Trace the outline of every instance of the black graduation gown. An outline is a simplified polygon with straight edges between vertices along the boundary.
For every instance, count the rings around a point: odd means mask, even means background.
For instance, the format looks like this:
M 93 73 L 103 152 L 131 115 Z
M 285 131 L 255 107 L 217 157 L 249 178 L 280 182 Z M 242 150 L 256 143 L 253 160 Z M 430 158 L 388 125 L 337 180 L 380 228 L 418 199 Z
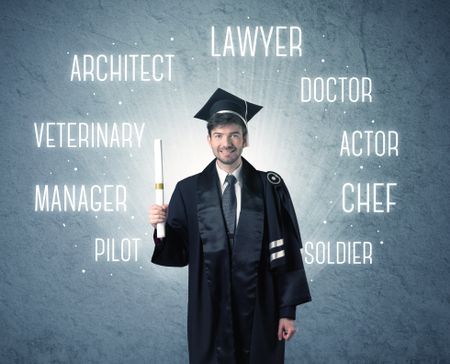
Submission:
M 243 184 L 241 191 L 241 211 L 232 249 L 230 248 L 221 207 L 221 198 L 219 180 L 214 160 L 200 173 L 178 182 L 171 198 L 166 226 L 166 237 L 157 243 L 152 257 L 152 263 L 167 266 L 189 266 L 188 311 L 188 342 L 190 363 L 244 363 L 271 364 L 284 362 L 284 341 L 278 341 L 277 333 L 279 317 L 295 318 L 295 306 L 311 300 L 300 252 L 301 242 L 294 210 L 287 190 L 279 175 L 258 171 L 243 158 L 242 174 Z M 277 238 L 277 234 L 285 234 L 284 257 L 271 261 L 272 254 L 283 247 L 269 247 L 270 242 Z M 284 225 L 270 225 L 274 220 L 283 220 Z M 273 182 L 274 176 L 280 179 Z

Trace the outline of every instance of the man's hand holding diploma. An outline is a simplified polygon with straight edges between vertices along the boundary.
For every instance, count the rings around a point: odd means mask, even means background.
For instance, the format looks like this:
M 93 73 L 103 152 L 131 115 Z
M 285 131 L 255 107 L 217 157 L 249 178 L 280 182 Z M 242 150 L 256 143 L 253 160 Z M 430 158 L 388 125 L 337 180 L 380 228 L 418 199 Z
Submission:
M 168 204 L 159 205 L 155 204 L 154 204 L 150 206 L 149 211 L 149 221 L 151 225 L 155 228 L 156 228 L 157 224 L 160 223 L 165 223 L 167 219 L 168 209 Z

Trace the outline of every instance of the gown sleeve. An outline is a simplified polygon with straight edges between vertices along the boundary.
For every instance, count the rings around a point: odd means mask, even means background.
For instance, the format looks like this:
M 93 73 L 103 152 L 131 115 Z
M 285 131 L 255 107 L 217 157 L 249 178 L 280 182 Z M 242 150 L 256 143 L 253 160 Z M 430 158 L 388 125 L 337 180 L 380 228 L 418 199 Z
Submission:
M 187 232 L 187 217 L 183 197 L 178 183 L 169 202 L 168 217 L 165 226 L 166 237 L 161 239 L 156 237 L 156 228 L 153 235 L 155 247 L 151 261 L 156 265 L 180 267 L 188 265 Z
M 295 319 L 296 313 L 296 306 L 311 301 L 311 297 L 303 263 L 301 252 L 302 244 L 300 232 L 294 207 L 287 188 L 283 180 L 275 172 L 270 172 L 266 189 L 266 202 L 268 210 L 269 223 L 269 251 L 271 259 L 271 267 L 275 277 L 276 292 L 278 292 L 279 312 L 279 318 L 286 318 Z

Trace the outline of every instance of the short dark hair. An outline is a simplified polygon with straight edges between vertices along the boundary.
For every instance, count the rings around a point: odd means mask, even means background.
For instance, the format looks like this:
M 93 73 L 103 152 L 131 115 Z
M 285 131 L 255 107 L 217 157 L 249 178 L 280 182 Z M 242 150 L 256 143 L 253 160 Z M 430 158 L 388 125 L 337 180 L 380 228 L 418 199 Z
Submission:
M 209 136 L 211 136 L 211 133 L 214 128 L 225 125 L 234 124 L 241 126 L 244 138 L 247 134 L 247 128 L 243 120 L 236 115 L 229 113 L 224 113 L 220 114 L 216 113 L 216 114 L 212 115 L 207 124 L 207 128 Z

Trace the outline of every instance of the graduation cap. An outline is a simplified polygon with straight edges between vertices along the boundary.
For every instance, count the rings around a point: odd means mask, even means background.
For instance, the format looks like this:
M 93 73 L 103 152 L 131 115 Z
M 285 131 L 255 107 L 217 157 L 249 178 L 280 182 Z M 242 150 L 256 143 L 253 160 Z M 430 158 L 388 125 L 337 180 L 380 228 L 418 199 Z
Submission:
M 237 116 L 247 125 L 247 122 L 257 113 L 262 109 L 262 106 L 257 105 L 246 101 L 220 88 L 218 88 L 209 99 L 206 103 L 194 117 L 200 119 L 207 121 L 215 114 L 231 113 Z

